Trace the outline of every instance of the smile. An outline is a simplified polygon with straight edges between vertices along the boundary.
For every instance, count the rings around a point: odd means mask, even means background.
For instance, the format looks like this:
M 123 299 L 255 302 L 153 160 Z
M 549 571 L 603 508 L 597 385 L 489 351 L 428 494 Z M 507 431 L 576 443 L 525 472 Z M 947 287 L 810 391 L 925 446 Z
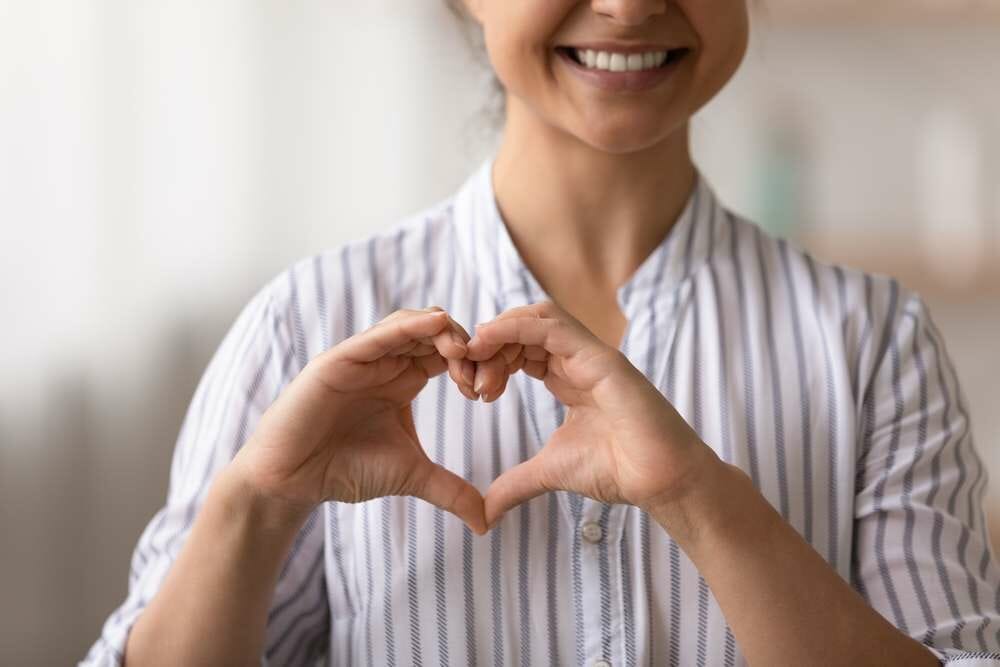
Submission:
M 647 90 L 667 80 L 691 49 L 684 48 L 636 53 L 627 53 L 559 46 L 555 50 L 561 61 L 569 65 L 570 69 L 584 80 L 602 89 L 614 92 L 637 91 Z

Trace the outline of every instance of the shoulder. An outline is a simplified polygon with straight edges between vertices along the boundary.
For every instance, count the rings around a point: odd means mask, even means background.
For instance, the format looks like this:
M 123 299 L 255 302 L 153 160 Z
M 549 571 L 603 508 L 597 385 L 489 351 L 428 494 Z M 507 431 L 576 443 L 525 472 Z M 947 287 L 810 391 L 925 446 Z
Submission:
M 742 259 L 742 271 L 755 273 L 758 289 L 767 291 L 770 298 L 772 316 L 779 327 L 784 321 L 798 319 L 803 335 L 812 343 L 828 347 L 849 363 L 857 387 L 880 367 L 893 345 L 901 343 L 903 338 L 932 325 L 928 308 L 921 295 L 892 275 L 869 271 L 825 259 L 820 253 L 805 248 L 796 241 L 775 236 L 739 214 L 729 214 L 733 236 L 732 248 Z
M 904 306 L 912 310 L 923 305 L 920 294 L 902 283 L 894 276 L 859 268 L 825 259 L 820 252 L 807 249 L 795 240 L 776 236 L 739 214 L 730 213 L 731 224 L 739 241 L 740 252 L 745 255 L 756 255 L 766 273 L 773 274 L 771 289 L 792 289 L 800 300 L 815 300 L 821 308 L 837 312 L 848 317 L 900 317 Z

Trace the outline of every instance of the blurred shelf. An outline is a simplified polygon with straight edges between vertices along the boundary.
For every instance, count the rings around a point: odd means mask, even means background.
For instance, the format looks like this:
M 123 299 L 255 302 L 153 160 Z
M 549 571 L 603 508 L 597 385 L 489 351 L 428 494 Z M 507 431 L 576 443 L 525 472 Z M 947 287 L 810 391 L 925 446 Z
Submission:
M 881 232 L 862 235 L 833 231 L 802 231 L 793 240 L 820 260 L 897 278 L 902 285 L 915 290 L 923 296 L 959 301 L 1000 300 L 1000 249 L 994 244 L 995 250 L 961 281 L 954 275 L 943 273 L 938 264 L 929 261 L 919 241 L 902 233 Z
M 865 0 L 752 0 L 751 5 L 754 18 L 766 24 L 780 25 L 826 26 L 832 24 L 860 25 L 939 24 L 967 24 L 971 26 L 994 23 L 1000 28 L 1000 0 L 889 0 L 881 2 Z

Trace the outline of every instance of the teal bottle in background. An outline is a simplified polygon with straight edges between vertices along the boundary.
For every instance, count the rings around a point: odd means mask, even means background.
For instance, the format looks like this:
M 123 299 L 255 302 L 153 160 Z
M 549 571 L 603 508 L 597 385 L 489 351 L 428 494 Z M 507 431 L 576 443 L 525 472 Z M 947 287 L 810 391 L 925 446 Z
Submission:
M 807 168 L 805 144 L 797 115 L 786 110 L 767 114 L 769 120 L 762 133 L 754 173 L 754 220 L 773 235 L 785 238 L 794 237 L 805 225 L 803 199 L 805 183 L 804 174 Z

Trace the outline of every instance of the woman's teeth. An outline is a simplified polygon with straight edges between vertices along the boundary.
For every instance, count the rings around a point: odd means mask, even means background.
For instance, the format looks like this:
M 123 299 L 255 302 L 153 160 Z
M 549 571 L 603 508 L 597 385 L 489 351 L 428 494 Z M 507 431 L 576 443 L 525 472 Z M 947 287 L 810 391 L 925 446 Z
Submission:
M 615 72 L 636 71 L 660 67 L 668 57 L 668 51 L 658 51 L 628 54 L 584 49 L 573 49 L 576 58 L 588 68 L 604 70 Z

